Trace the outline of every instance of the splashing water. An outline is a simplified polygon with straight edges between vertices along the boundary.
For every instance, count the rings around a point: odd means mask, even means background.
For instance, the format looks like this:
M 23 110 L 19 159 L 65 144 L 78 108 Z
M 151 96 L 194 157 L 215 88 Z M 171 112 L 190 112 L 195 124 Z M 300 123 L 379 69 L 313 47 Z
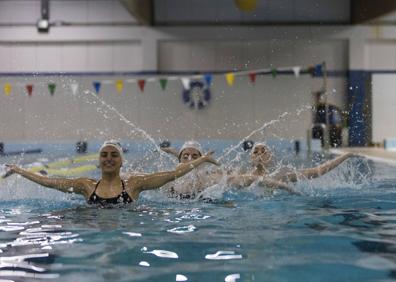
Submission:
M 162 151 L 153 138 L 145 131 L 128 119 L 113 106 L 107 103 L 93 92 L 89 90 L 84 90 L 84 94 L 90 94 L 100 105 L 97 110 L 105 119 L 109 119 L 110 117 L 108 114 L 109 111 L 115 114 L 119 119 L 121 121 L 133 129 L 127 134 L 138 134 L 145 139 L 149 141 L 148 145 L 154 148 L 151 150 L 146 150 L 146 151 L 142 159 L 136 160 L 133 164 L 127 165 L 128 170 L 141 170 L 144 168 L 144 164 L 149 162 L 154 159 L 158 158 L 157 152 L 160 156 L 159 162 L 157 162 L 153 165 L 158 167 L 159 169 L 164 167 L 168 161 L 175 161 L 172 157 Z M 77 93 L 73 93 L 73 95 L 80 95 L 86 103 L 91 104 L 86 95 L 81 95 Z
M 298 116 L 303 112 L 312 110 L 312 107 L 309 105 L 303 105 L 293 112 L 285 112 L 280 115 L 279 115 L 278 119 L 275 119 L 265 123 L 258 128 L 254 130 L 246 136 L 239 141 L 236 145 L 232 146 L 224 151 L 224 152 L 218 159 L 219 162 L 228 156 L 233 152 L 235 152 L 236 156 L 232 159 L 227 162 L 225 166 L 230 166 L 234 163 L 239 163 L 241 159 L 241 152 L 238 152 L 237 148 L 240 148 L 243 143 L 244 142 L 248 140 L 253 136 L 258 133 L 263 133 L 265 129 L 266 129 L 285 120 L 285 118 L 295 114 Z

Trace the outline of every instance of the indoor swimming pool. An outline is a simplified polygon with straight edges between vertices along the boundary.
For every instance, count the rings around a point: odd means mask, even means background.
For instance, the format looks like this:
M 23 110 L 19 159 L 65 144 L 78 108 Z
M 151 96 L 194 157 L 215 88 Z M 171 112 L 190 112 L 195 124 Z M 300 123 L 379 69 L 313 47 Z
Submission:
M 255 185 L 241 190 L 230 187 L 211 187 L 209 195 L 214 201 L 168 199 L 162 191 L 149 191 L 142 193 L 138 202 L 129 205 L 104 208 L 87 205 L 82 197 L 50 190 L 15 175 L 0 181 L 0 278 L 4 281 L 33 281 L 44 280 L 67 281 L 363 281 L 389 281 L 395 279 L 396 219 L 396 188 L 395 167 L 358 158 L 348 160 L 326 175 L 311 181 L 302 181 L 294 186 L 303 196 L 289 195 L 283 192 L 272 193 Z M 15 162 L 25 167 L 58 164 L 51 172 L 69 171 L 73 177 L 78 176 L 78 168 L 96 164 L 95 145 L 87 155 L 73 155 L 75 162 L 69 163 L 65 156 L 69 156 L 72 145 L 51 145 L 43 145 L 43 154 L 2 157 L 2 163 Z M 174 164 L 170 158 L 158 157 L 158 153 L 142 146 L 134 144 L 125 144 L 129 151 L 125 156 L 128 162 L 125 168 L 144 170 L 170 169 Z M 295 156 L 286 147 L 278 152 L 284 156 L 281 161 L 285 164 L 299 166 L 311 166 L 305 155 Z M 203 149 L 214 148 L 219 158 L 237 142 L 206 142 Z M 233 155 L 223 159 L 224 163 L 232 164 L 237 154 L 239 164 L 246 162 L 245 153 L 237 148 Z M 99 170 L 80 170 L 84 176 L 99 177 Z M 321 162 L 320 155 L 313 155 L 313 162 Z

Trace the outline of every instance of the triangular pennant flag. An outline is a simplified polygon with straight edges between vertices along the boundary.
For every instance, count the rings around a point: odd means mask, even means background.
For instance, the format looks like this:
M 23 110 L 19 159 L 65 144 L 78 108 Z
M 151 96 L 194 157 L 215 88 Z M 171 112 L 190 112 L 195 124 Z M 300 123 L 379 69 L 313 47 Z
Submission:
M 322 76 L 323 75 L 322 66 L 323 65 L 319 64 L 314 67 L 313 75 L 314 77 L 318 76 Z
M 277 74 L 277 70 L 276 69 L 272 69 L 271 72 L 273 78 L 276 78 Z
M 182 80 L 181 81 L 185 90 L 189 90 L 190 88 L 190 79 L 185 77 L 180 79 Z
M 33 96 L 32 95 L 33 89 L 33 85 L 31 84 L 27 85 L 26 84 L 26 89 L 29 97 Z
M 208 87 L 209 85 L 210 87 L 212 80 L 212 75 L 210 74 L 205 74 L 204 77 L 205 81 Z
M 79 87 L 78 83 L 74 83 L 70 85 L 71 89 L 73 95 L 76 95 L 78 90 L 78 85 Z
M 101 82 L 95 81 L 94 80 L 93 84 L 96 94 L 99 94 L 101 86 Z
M 256 73 L 249 73 L 250 82 L 251 81 L 254 85 L 256 78 Z
M 122 92 L 124 84 L 122 80 L 117 80 L 115 85 L 116 87 L 117 92 L 120 93 Z
M 9 96 L 11 94 L 12 88 L 11 84 L 10 83 L 6 83 L 4 86 L 4 92 L 6 96 Z
M 293 71 L 295 76 L 298 77 L 300 76 L 301 67 L 296 66 L 292 68 Z
M 52 96 L 53 96 L 55 92 L 56 84 L 54 83 L 49 83 L 48 86 L 49 91 Z
M 224 76 L 226 76 L 226 80 L 229 86 L 232 86 L 234 83 L 235 77 L 234 73 L 228 73 Z
M 164 90 L 165 90 L 167 83 L 167 79 L 163 79 L 165 78 L 161 79 L 160 80 L 161 89 Z
M 141 91 L 143 92 L 144 90 L 145 85 L 146 81 L 144 79 L 140 79 L 139 81 L 138 79 L 138 85 Z

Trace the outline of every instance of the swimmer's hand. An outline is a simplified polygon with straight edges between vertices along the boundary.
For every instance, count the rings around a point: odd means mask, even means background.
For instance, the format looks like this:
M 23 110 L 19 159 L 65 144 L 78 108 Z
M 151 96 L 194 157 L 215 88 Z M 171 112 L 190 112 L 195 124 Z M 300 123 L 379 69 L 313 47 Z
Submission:
M 161 150 L 176 157 L 177 159 L 178 157 L 178 152 L 175 148 L 171 147 L 160 147 Z
M 213 164 L 217 166 L 221 166 L 220 165 L 213 157 L 214 151 L 212 150 L 210 151 L 203 156 L 203 157 L 205 160 L 205 162 L 208 162 Z
M 8 171 L 1 177 L 4 179 L 10 176 L 16 172 L 16 170 L 17 166 L 15 165 L 9 164 L 4 165 L 8 168 Z

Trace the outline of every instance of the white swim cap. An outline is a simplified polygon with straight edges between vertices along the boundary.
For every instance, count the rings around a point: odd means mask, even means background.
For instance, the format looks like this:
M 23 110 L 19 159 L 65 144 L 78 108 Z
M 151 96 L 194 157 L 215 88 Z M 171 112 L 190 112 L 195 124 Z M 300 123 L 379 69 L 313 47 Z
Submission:
M 186 148 L 191 148 L 197 150 L 200 154 L 202 157 L 202 148 L 200 144 L 196 141 L 186 141 L 182 146 L 179 151 L 178 157 L 179 159 L 179 161 L 183 150 L 188 149 Z
M 261 146 L 266 147 L 264 148 L 268 149 L 268 146 L 263 142 L 257 142 L 256 144 L 255 142 L 252 148 L 252 153 L 256 147 Z
M 116 140 L 108 140 L 103 143 L 99 150 L 99 154 L 103 149 L 104 147 L 109 146 L 110 146 L 116 149 L 118 152 L 121 158 L 121 160 L 122 162 L 124 158 L 123 155 L 123 150 L 121 144 Z

